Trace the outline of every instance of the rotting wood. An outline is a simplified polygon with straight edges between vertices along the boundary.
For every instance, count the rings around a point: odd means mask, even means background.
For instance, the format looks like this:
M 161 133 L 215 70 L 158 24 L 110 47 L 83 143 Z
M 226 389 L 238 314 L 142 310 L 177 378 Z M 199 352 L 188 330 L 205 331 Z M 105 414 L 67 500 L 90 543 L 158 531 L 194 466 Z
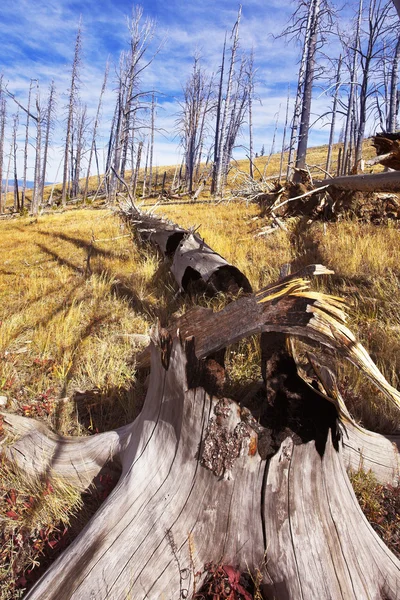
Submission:
M 180 333 L 170 337 L 164 330 L 154 335 L 150 383 L 143 411 L 126 432 L 125 444 L 119 455 L 123 472 L 117 486 L 76 540 L 52 565 L 27 596 L 31 600 L 75 600 L 86 598 L 122 600 L 130 596 L 138 599 L 187 597 L 192 599 L 205 578 L 205 563 L 230 564 L 242 571 L 261 574 L 263 597 L 282 600 L 342 598 L 364 600 L 366 589 L 370 598 L 397 600 L 400 583 L 400 563 L 381 541 L 363 516 L 344 468 L 337 414 L 333 405 L 324 398 L 318 399 L 328 419 L 317 427 L 318 439 L 304 439 L 290 432 L 283 413 L 281 423 L 274 422 L 273 433 L 280 442 L 278 451 L 268 460 L 263 459 L 257 449 L 262 430 L 253 428 L 246 412 L 229 399 L 212 398 L 202 386 L 202 363 L 197 361 L 193 338 L 184 341 Z M 309 402 L 307 386 L 297 390 L 299 403 Z M 290 393 L 285 400 L 290 407 Z
M 138 211 L 136 207 L 125 207 L 121 208 L 123 218 L 139 235 L 142 240 L 148 242 L 156 244 L 161 253 L 172 262 L 171 271 L 181 291 L 190 291 L 205 292 L 213 294 L 219 291 L 235 295 L 241 290 L 249 294 L 252 290 L 251 285 L 246 276 L 238 269 L 227 261 L 210 247 L 204 241 L 195 231 L 182 228 L 175 224 L 160 218 Z
M 332 186 L 345 190 L 350 190 L 368 192 L 400 192 L 400 171 L 394 171 L 392 172 L 354 175 L 335 177 L 318 182 L 316 182 L 317 187 Z

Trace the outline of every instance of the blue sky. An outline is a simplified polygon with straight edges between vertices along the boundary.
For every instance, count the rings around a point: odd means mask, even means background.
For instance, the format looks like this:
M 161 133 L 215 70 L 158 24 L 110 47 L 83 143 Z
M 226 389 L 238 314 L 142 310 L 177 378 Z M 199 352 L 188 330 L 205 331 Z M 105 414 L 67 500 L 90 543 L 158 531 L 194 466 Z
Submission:
M 43 99 L 52 78 L 56 84 L 59 121 L 54 133 L 54 147 L 50 153 L 48 180 L 55 179 L 61 154 L 65 109 L 76 33 L 80 14 L 83 22 L 83 57 L 81 71 L 80 96 L 88 106 L 88 113 L 94 117 L 106 61 L 111 60 L 110 76 L 102 116 L 99 147 L 105 146 L 114 107 L 116 82 L 115 71 L 120 51 L 127 48 L 129 36 L 125 18 L 131 14 L 133 4 L 124 0 L 88 0 L 77 2 L 62 0 L 12 0 L 0 6 L 0 70 L 8 87 L 25 104 L 31 78 L 39 78 Z M 212 1 L 208 0 L 155 0 L 141 3 L 145 15 L 156 20 L 156 36 L 153 42 L 154 49 L 163 38 L 165 43 L 149 69 L 144 72 L 143 87 L 160 91 L 157 126 L 166 131 L 156 137 L 156 161 L 159 165 L 177 163 L 179 153 L 178 140 L 174 129 L 180 94 L 190 70 L 194 53 L 200 51 L 203 63 L 210 73 L 218 70 L 225 31 L 230 31 L 236 19 L 238 3 L 227 0 Z M 279 125 L 283 124 L 288 83 L 295 90 L 300 47 L 295 43 L 273 38 L 287 25 L 295 6 L 293 2 L 278 0 L 252 0 L 244 2 L 240 35 L 241 50 L 248 51 L 254 46 L 258 83 L 256 88 L 260 101 L 254 104 L 255 150 L 260 151 L 262 144 L 269 153 L 275 121 L 279 111 Z M 321 122 L 314 128 L 311 138 L 313 144 L 326 143 L 329 129 Z M 330 102 L 324 95 L 317 97 L 320 91 L 316 95 L 313 111 L 322 113 Z M 281 130 L 279 130 L 276 143 L 279 149 L 281 142 Z M 10 118 L 16 108 L 10 104 L 8 110 Z M 247 130 L 240 143 L 247 144 Z M 346 15 L 350 14 L 353 6 L 350 2 Z M 22 161 L 22 139 L 19 153 Z

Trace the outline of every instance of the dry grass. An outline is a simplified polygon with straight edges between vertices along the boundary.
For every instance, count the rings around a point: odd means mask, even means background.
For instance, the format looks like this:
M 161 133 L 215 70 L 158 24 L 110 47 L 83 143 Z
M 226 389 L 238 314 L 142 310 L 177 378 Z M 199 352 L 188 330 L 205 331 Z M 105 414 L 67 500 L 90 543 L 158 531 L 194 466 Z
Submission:
M 390 486 L 385 487 L 379 484 L 371 472 L 367 473 L 361 470 L 350 474 L 350 479 L 360 505 L 364 513 L 374 529 L 396 556 L 400 559 L 400 487 L 394 488 Z
M 0 356 L 0 392 L 9 397 L 11 408 L 30 415 L 44 417 L 63 433 L 81 433 L 82 426 L 73 403 L 74 390 L 98 389 L 102 398 L 113 396 L 121 401 L 125 420 L 129 421 L 135 412 L 133 391 L 134 372 L 127 362 L 133 350 L 128 333 L 145 333 L 162 305 L 162 288 L 153 285 L 158 266 L 156 257 L 139 251 L 117 218 L 107 211 L 80 210 L 34 219 L 26 218 L 0 224 L 2 244 L 0 275 Z M 97 428 L 104 428 L 104 423 L 98 423 Z

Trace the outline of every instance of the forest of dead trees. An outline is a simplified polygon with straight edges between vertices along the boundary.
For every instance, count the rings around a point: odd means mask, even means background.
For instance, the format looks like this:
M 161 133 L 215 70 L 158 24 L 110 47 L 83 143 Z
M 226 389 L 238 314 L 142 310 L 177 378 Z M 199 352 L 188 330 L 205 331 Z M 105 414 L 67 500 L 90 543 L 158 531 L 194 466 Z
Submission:
M 80 94 L 85 67 L 82 57 L 84 42 L 84 23 L 79 21 L 70 71 L 69 90 L 57 90 L 53 81 L 45 91 L 39 80 L 32 78 L 27 97 L 23 97 L 8 86 L 6 72 L 1 76 L 0 85 L 0 214 L 8 211 L 37 213 L 42 203 L 50 152 L 57 165 L 56 179 L 62 182 L 61 191 L 53 191 L 45 202 L 66 204 L 69 199 L 83 199 L 101 193 L 114 200 L 124 181 L 129 181 L 131 195 L 148 196 L 161 191 L 164 173 L 159 173 L 154 161 L 158 111 L 164 96 L 156 89 L 143 89 L 143 74 L 163 51 L 163 41 L 158 41 L 155 22 L 145 16 L 141 7 L 135 7 L 128 22 L 129 44 L 115 63 L 107 62 L 95 112 L 91 115 Z M 297 88 L 288 91 L 286 107 L 277 117 L 272 142 L 266 141 L 272 152 L 277 148 L 277 138 L 281 136 L 281 159 L 278 177 L 293 180 L 306 165 L 309 134 L 312 128 L 327 125 L 327 163 L 318 167 L 330 174 L 340 175 L 361 172 L 364 137 L 378 130 L 392 133 L 396 130 L 399 104 L 398 75 L 400 52 L 399 20 L 393 3 L 382 0 L 358 0 L 352 19 L 327 0 L 307 0 L 297 3 L 291 21 L 279 36 L 300 47 Z M 236 23 L 226 33 L 221 52 L 220 66 L 213 74 L 206 71 L 199 53 L 195 54 L 190 72 L 185 81 L 177 105 L 174 135 L 180 138 L 181 164 L 177 166 L 170 192 L 199 193 L 204 182 L 210 185 L 211 193 L 219 198 L 223 195 L 234 151 L 238 146 L 247 158 L 250 177 L 261 177 L 254 162 L 257 155 L 265 155 L 265 143 L 258 152 L 254 143 L 254 110 L 266 82 L 259 75 L 256 50 L 247 53 L 242 50 L 240 34 L 242 10 L 239 6 Z M 325 99 L 324 110 L 316 114 L 312 105 L 317 95 Z M 113 89 L 114 108 L 105 104 L 107 89 Z M 341 142 L 338 159 L 332 160 L 332 146 L 337 141 Z M 62 149 L 54 159 L 52 145 Z M 27 180 L 33 178 L 33 189 L 28 191 Z M 62 141 L 54 134 L 63 128 Z

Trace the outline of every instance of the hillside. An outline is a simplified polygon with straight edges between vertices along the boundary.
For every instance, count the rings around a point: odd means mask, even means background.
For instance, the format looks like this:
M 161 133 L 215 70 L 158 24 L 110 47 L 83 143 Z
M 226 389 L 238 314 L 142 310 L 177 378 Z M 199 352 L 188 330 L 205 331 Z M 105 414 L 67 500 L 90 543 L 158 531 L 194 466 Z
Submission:
M 281 156 L 279 152 L 271 155 L 260 156 L 254 159 L 255 179 L 274 177 L 279 175 Z M 325 177 L 325 173 L 327 146 L 310 147 L 308 151 L 308 164 L 313 177 L 321 179 Z M 180 165 L 154 167 L 153 178 L 153 195 L 155 196 L 161 192 L 163 178 L 165 173 L 165 185 L 168 190 L 179 171 Z M 228 177 L 226 193 L 237 187 L 240 173 L 249 173 L 249 161 L 245 159 L 232 162 Z M 51 200 L 52 204 L 56 205 L 60 202 L 62 186 L 60 182 L 46 185 L 43 196 L 45 205 Z M 91 176 L 89 180 L 88 197 L 93 197 L 98 193 L 102 194 L 103 175 L 99 176 Z M 365 161 L 376 155 L 370 139 L 364 141 L 363 151 Z M 337 162 L 339 150 L 343 145 L 338 143 L 333 146 L 331 172 L 335 174 L 337 167 Z M 143 187 L 144 169 L 141 167 L 138 182 L 138 193 L 140 197 Z M 11 211 L 14 201 L 12 187 L 9 187 L 9 192 L 7 196 L 7 205 Z M 286 151 L 283 158 L 283 177 L 285 177 L 288 154 Z M 378 172 L 383 169 L 379 164 L 371 168 L 367 168 L 367 172 Z M 202 197 L 209 197 L 209 185 L 202 191 Z M 26 194 L 29 208 L 32 194 L 31 187 Z M 209 174 L 209 168 L 202 164 L 203 174 Z M 131 175 L 131 171 L 127 171 L 125 178 L 129 183 Z M 85 188 L 85 179 L 81 179 L 81 189 Z
M 130 423 L 140 409 L 146 384 L 136 373 L 134 357 L 157 318 L 165 325 L 195 302 L 178 294 L 175 283 L 165 263 L 152 251 L 139 245 L 117 215 L 100 202 L 90 206 L 53 214 L 44 214 L 36 219 L 25 217 L 0 222 L 1 253 L 0 258 L 0 393 L 10 412 L 42 419 L 58 432 L 67 435 L 88 435 Z M 350 305 L 351 325 L 389 381 L 399 388 L 400 360 L 400 303 L 398 294 L 400 241 L 396 225 L 378 226 L 347 220 L 336 223 L 306 223 L 299 219 L 289 220 L 288 231 L 278 230 L 271 236 L 255 238 L 261 221 L 258 206 L 235 202 L 215 204 L 204 200 L 198 203 L 163 203 L 155 211 L 186 227 L 196 225 L 207 243 L 246 274 L 255 290 L 277 280 L 282 263 L 290 262 L 294 270 L 310 263 L 322 263 L 335 271 L 335 275 L 319 283 L 319 289 L 345 297 Z M 66 486 L 36 487 L 3 464 L 0 507 L 3 523 L 0 575 L 2 599 L 19 598 L 19 592 L 35 581 L 42 570 L 74 536 L 102 498 L 82 502 L 80 495 Z M 354 416 L 367 428 L 386 433 L 398 431 L 398 423 L 384 399 L 350 365 L 340 364 L 341 390 Z M 230 347 L 227 358 L 228 375 L 227 390 L 233 394 L 260 378 L 259 349 L 254 340 Z M 392 522 L 385 528 L 385 516 L 378 507 L 372 518 L 381 519 L 384 540 L 398 545 L 398 531 Z M 323 148 L 313 150 L 311 160 L 322 163 Z M 268 172 L 275 173 L 279 156 L 271 158 Z M 222 295 L 210 304 L 215 308 L 224 304 L 225 299 Z M 262 156 L 257 163 L 258 169 L 264 168 L 267 158 Z M 375 486 L 370 481 L 369 493 L 375 503 Z M 16 534 L 22 530 L 24 537 L 16 544 Z M 110 491 L 110 484 L 104 483 L 104 496 Z M 210 301 L 203 297 L 197 301 L 208 306 Z M 14 499 L 9 490 L 19 491 Z

